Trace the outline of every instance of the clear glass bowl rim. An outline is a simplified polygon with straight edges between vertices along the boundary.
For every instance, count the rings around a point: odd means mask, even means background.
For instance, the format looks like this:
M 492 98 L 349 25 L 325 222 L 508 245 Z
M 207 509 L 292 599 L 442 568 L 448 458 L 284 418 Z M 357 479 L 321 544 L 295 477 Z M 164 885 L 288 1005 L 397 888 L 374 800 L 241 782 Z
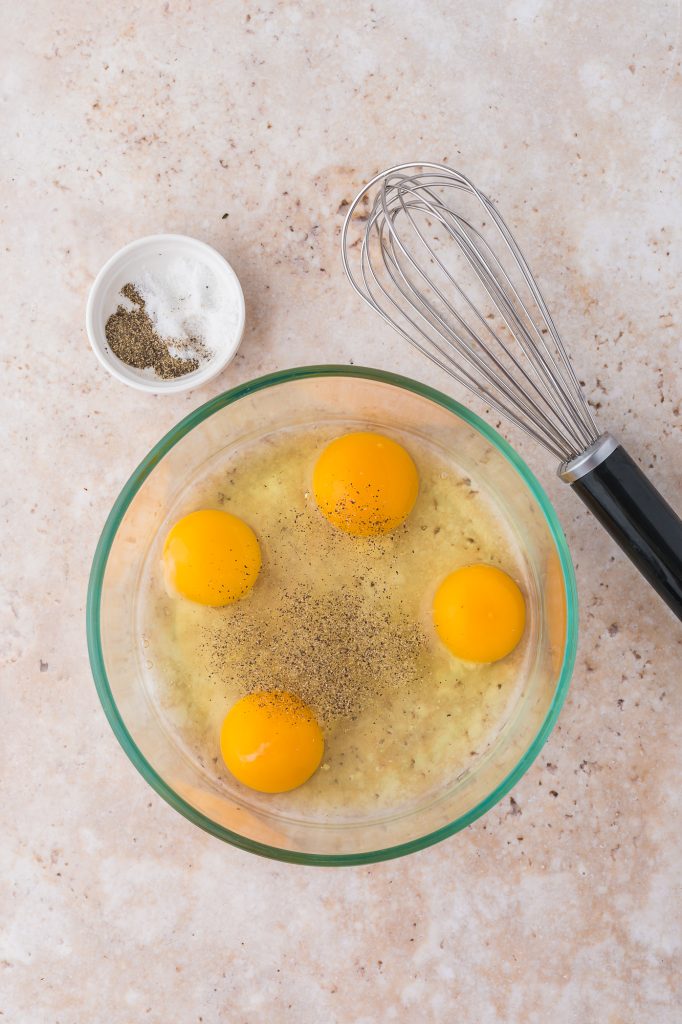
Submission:
M 578 610 L 576 581 L 567 542 L 551 502 L 529 467 L 506 441 L 489 425 L 469 409 L 439 391 L 412 379 L 386 371 L 358 366 L 328 364 L 290 368 L 272 373 L 241 384 L 211 399 L 183 418 L 151 449 L 126 482 L 111 509 L 96 547 L 88 585 L 86 615 L 87 644 L 92 673 L 102 707 L 115 735 L 129 759 L 152 788 L 184 817 L 210 834 L 242 850 L 285 862 L 324 866 L 360 865 L 382 861 L 406 855 L 433 845 L 465 828 L 495 805 L 522 777 L 540 752 L 557 719 L 567 694 L 576 656 L 578 633 Z M 430 400 L 457 416 L 482 435 L 518 472 L 540 507 L 556 547 L 566 599 L 566 638 L 559 678 L 550 707 L 531 745 L 513 769 L 487 797 L 466 813 L 439 829 L 405 843 L 374 851 L 346 854 L 314 854 L 283 849 L 251 840 L 216 823 L 190 805 L 170 787 L 148 762 L 136 745 L 119 712 L 108 681 L 101 644 L 100 609 L 104 575 L 113 540 L 126 511 L 143 483 L 157 464 L 178 441 L 211 415 L 246 396 L 288 382 L 323 377 L 359 378 L 395 386 Z

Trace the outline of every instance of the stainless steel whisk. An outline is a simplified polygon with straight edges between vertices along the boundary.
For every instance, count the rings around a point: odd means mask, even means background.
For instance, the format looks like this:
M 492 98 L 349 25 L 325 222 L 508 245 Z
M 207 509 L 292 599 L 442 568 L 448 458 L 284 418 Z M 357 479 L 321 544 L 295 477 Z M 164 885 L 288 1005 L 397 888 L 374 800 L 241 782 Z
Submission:
M 450 375 L 528 433 L 559 460 L 559 476 L 570 484 L 677 615 L 682 618 L 682 522 L 610 433 L 600 433 L 550 313 L 524 257 L 500 213 L 467 177 L 442 164 L 402 164 L 378 174 L 362 189 L 349 208 L 342 232 L 342 262 L 353 287 L 402 337 Z M 362 234 L 353 240 L 352 232 L 360 223 Z

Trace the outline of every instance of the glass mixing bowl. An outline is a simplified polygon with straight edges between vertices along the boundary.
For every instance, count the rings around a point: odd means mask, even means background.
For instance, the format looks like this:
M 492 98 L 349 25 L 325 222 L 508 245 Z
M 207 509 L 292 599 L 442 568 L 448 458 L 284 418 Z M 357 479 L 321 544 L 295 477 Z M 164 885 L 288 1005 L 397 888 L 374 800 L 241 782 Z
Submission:
M 380 371 L 343 366 L 321 366 L 287 370 L 244 384 L 215 398 L 186 417 L 153 448 L 126 483 L 107 520 L 95 554 L 88 591 L 87 630 L 91 666 L 103 708 L 124 751 L 151 786 L 181 814 L 215 836 L 245 850 L 287 861 L 327 865 L 368 863 L 413 852 L 452 835 L 486 812 L 516 783 L 537 756 L 557 718 L 568 688 L 577 644 L 577 609 L 575 580 L 566 542 L 550 501 L 523 461 L 493 429 L 454 400 L 412 380 Z M 142 642 L 137 624 L 142 573 L 149 548 L 178 496 L 208 461 L 251 440 L 291 427 L 337 422 L 416 435 L 446 452 L 489 498 L 514 534 L 525 564 L 531 656 L 523 665 L 526 676 L 511 714 L 489 749 L 463 775 L 444 779 L 436 794 L 396 813 L 381 806 L 355 820 L 307 820 L 278 812 L 277 798 L 232 788 L 188 757 L 149 697 L 144 681 Z

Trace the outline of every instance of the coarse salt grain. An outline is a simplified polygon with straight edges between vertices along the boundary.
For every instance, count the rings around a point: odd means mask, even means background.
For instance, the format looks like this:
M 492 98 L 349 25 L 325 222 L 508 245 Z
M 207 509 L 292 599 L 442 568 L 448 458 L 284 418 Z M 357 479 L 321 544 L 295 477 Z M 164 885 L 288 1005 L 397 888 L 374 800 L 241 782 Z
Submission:
M 200 262 L 177 258 L 168 264 L 161 273 L 142 272 L 132 283 L 144 301 L 146 310 L 158 334 L 169 342 L 173 340 L 185 342 L 193 338 L 201 340 L 212 354 L 218 351 L 238 327 L 239 310 L 230 291 L 220 285 L 211 269 Z M 176 356 L 172 346 L 168 345 L 170 353 Z

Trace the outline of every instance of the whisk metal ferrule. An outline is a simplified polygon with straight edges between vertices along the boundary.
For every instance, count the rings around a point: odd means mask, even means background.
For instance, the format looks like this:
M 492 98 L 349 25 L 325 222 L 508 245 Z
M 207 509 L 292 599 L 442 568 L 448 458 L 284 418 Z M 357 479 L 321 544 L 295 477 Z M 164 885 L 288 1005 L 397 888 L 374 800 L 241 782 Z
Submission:
M 572 483 L 589 473 L 606 460 L 611 453 L 618 447 L 618 442 L 611 434 L 605 432 L 581 454 L 572 460 L 562 462 L 557 469 L 557 475 L 565 482 Z

